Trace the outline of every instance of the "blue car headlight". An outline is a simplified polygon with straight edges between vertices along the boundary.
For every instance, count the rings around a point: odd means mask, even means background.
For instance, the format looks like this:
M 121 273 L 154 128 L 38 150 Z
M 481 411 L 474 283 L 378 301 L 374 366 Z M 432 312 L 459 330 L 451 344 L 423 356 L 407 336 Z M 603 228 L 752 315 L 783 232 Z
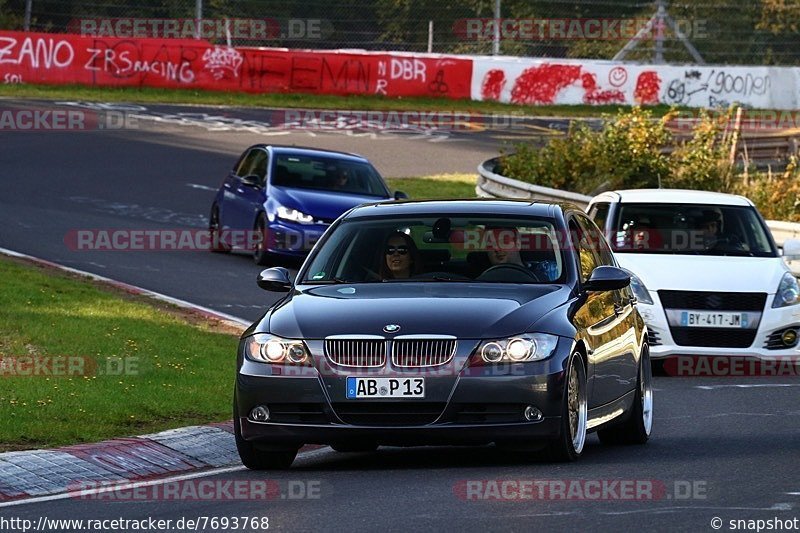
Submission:
M 545 359 L 553 354 L 557 345 L 558 337 L 554 335 L 539 333 L 533 333 L 502 339 L 485 340 L 480 343 L 473 357 L 474 364 L 514 363 L 536 361 Z
M 299 340 L 286 339 L 270 334 L 256 334 L 244 339 L 244 348 L 245 356 L 250 360 L 263 363 L 297 365 L 310 365 L 311 359 L 308 351 L 303 341 Z
M 310 224 L 314 222 L 315 218 L 311 215 L 306 214 L 298 210 L 285 207 L 286 206 L 278 206 L 277 213 L 278 218 L 303 224 Z
M 640 278 L 630 271 L 626 269 L 623 269 L 630 275 L 631 281 L 630 286 L 638 302 L 651 305 L 654 303 L 645 285 Z
M 772 308 L 779 308 L 797 304 L 800 300 L 800 287 L 797 280 L 792 273 L 786 272 L 780 282 L 772 304 Z

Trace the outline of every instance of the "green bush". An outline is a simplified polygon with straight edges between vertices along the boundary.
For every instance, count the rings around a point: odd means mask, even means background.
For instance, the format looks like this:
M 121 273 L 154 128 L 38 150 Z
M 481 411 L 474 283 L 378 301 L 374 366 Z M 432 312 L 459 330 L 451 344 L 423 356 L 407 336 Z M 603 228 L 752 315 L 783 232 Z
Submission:
M 731 112 L 716 119 L 703 109 L 700 114 L 700 119 L 692 131 L 692 136 L 684 143 L 676 147 L 670 156 L 671 173 L 665 183 L 665 187 L 728 192 L 732 185 L 734 174 L 734 167 L 729 160 L 730 156 L 731 141 L 727 126 L 731 123 Z
M 664 149 L 677 141 L 666 127 L 675 114 L 674 110 L 657 121 L 648 110 L 635 109 L 606 117 L 603 127 L 595 132 L 584 124 L 573 125 L 567 137 L 553 139 L 541 150 L 530 144 L 517 144 L 514 153 L 500 156 L 498 172 L 509 177 L 534 184 L 587 194 L 595 194 L 603 190 L 658 187 L 716 191 L 740 194 L 751 199 L 767 219 L 800 221 L 800 167 L 794 155 L 783 174 L 762 173 L 750 175 L 747 168 L 738 172 L 730 160 L 732 111 L 715 116 L 703 110 L 688 139 L 677 144 L 668 155 Z
M 796 222 L 800 222 L 800 170 L 797 158 L 793 155 L 784 173 L 776 176 L 771 173 L 762 173 L 748 179 L 735 182 L 732 188 L 731 192 L 748 197 L 757 207 L 766 219 Z
M 553 139 L 540 150 L 528 144 L 516 144 L 514 153 L 501 157 L 500 170 L 503 175 L 539 185 L 589 194 L 599 189 L 655 187 L 669 175 L 669 160 L 661 151 L 661 147 L 669 143 L 670 135 L 665 126 L 671 114 L 655 121 L 650 111 L 635 107 L 631 112 L 621 112 L 614 116 L 605 116 L 606 121 L 601 131 L 594 131 L 584 124 L 573 123 L 567 137 Z

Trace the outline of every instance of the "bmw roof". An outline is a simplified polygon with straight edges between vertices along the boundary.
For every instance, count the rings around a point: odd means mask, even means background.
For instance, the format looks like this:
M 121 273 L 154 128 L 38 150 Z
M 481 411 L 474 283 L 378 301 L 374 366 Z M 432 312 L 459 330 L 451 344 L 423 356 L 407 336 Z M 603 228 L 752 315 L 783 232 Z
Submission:
M 347 218 L 355 218 L 381 216 L 430 215 L 462 215 L 466 214 L 512 216 L 535 216 L 553 218 L 556 213 L 570 208 L 579 209 L 571 204 L 562 204 L 539 202 L 531 200 L 499 199 L 484 199 L 449 200 L 406 200 L 365 204 L 356 208 L 348 214 Z

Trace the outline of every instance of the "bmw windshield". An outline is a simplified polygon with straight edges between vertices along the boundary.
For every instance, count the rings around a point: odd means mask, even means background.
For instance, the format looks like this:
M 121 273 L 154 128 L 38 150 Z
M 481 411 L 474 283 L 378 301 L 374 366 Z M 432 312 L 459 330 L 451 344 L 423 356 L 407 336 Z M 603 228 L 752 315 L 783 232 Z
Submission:
M 323 241 L 304 273 L 302 282 L 308 284 L 400 281 L 406 279 L 422 281 L 466 281 L 520 283 L 551 283 L 560 280 L 564 271 L 561 247 L 552 221 L 547 219 L 468 216 L 418 216 L 406 218 L 359 218 L 344 220 Z
M 652 253 L 706 255 L 728 255 L 762 257 L 776 257 L 777 253 L 768 235 L 767 230 L 756 210 L 752 207 L 716 205 L 627 203 L 621 204 L 614 230 L 607 238 L 616 252 L 635 253 Z

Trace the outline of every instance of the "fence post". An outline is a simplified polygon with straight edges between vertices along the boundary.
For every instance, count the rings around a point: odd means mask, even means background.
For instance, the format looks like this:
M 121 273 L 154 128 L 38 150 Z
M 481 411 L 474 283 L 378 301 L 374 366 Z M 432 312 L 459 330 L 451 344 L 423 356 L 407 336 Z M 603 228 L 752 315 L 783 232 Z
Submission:
M 432 53 L 433 43 L 434 22 L 433 20 L 429 20 L 428 29 L 428 40 L 427 53 Z
M 501 13 L 501 0 L 495 0 L 494 11 L 494 23 L 493 50 L 492 55 L 500 55 L 500 29 L 501 19 L 500 21 Z
M 203 0 L 196 0 L 195 5 L 195 39 L 201 39 L 201 26 L 203 14 Z
M 30 27 L 32 11 L 32 0 L 26 0 L 25 5 L 23 28 L 26 32 L 30 31 Z

